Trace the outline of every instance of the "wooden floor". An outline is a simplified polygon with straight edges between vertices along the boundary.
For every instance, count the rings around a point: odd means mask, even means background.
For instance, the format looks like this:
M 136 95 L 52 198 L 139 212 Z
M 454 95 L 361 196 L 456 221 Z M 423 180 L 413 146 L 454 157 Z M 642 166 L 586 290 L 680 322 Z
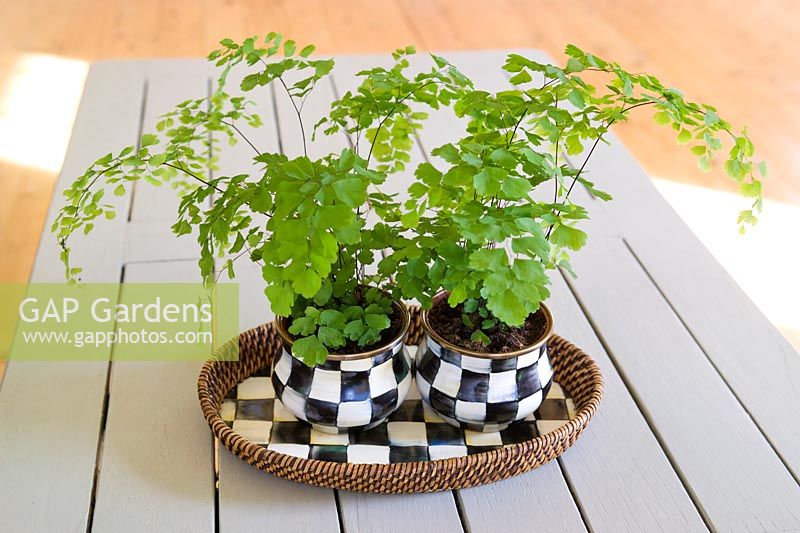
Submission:
M 60 109 L 57 99 L 69 96 L 63 107 L 74 106 L 81 79 L 66 82 L 42 60 L 37 71 L 21 69 L 22 62 L 32 57 L 75 65 L 99 59 L 205 55 L 221 37 L 239 38 L 276 29 L 302 42 L 315 42 L 322 53 L 379 52 L 412 43 L 425 50 L 531 47 L 544 49 L 559 60 L 568 41 L 619 61 L 634 71 L 651 71 L 695 99 L 712 102 L 735 124 L 747 123 L 762 156 L 771 163 L 767 197 L 800 205 L 800 176 L 796 171 L 800 149 L 800 107 L 792 104 L 800 99 L 800 56 L 794 52 L 799 38 L 800 2 L 789 0 L 754 2 L 746 0 L 604 0 L 600 1 L 462 0 L 170 0 L 0 0 L 0 146 L 12 138 L 30 154 L 26 159 L 0 151 L 0 281 L 27 281 L 58 166 L 37 165 L 40 155 L 63 153 L 67 134 L 51 136 L 36 133 L 53 125 L 51 108 Z M 719 174 L 701 174 L 691 158 L 666 149 L 672 135 L 655 127 L 646 117 L 619 127 L 618 133 L 651 175 L 722 189 L 731 187 Z M 10 95 L 20 76 L 35 74 L 35 96 L 23 115 Z M 69 132 L 68 112 L 59 126 Z

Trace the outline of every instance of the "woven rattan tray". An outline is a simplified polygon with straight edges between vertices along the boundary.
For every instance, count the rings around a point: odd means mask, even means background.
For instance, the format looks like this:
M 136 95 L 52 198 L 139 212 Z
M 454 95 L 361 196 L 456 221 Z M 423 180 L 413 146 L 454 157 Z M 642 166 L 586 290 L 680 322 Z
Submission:
M 361 434 L 337 436 L 317 433 L 291 416 L 274 397 L 268 378 L 273 356 L 282 348 L 274 324 L 267 324 L 242 333 L 239 338 L 239 358 L 237 362 L 210 360 L 203 366 L 198 383 L 199 398 L 205 418 L 221 443 L 248 464 L 279 477 L 319 486 L 349 490 L 383 493 L 429 492 L 462 488 L 498 481 L 533 469 L 557 457 L 576 441 L 597 409 L 602 393 L 602 377 L 596 364 L 587 354 L 557 335 L 552 338 L 549 351 L 556 384 L 535 416 L 512 426 L 502 433 L 486 434 L 463 431 L 445 424 L 423 405 L 414 391 L 387 423 Z M 408 344 L 415 345 L 421 340 L 422 331 L 417 310 L 413 308 Z

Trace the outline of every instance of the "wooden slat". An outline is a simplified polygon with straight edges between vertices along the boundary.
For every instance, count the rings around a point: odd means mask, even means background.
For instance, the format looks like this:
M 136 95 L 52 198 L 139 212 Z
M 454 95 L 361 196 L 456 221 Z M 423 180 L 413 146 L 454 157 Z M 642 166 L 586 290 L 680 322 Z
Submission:
M 300 533 L 310 532 L 333 533 L 339 532 L 339 523 L 332 490 L 313 487 L 274 477 L 246 464 L 222 447 L 219 454 L 220 531 L 238 532 L 242 531 L 271 533 L 275 532 Z
M 532 531 L 585 532 L 587 530 L 557 461 L 553 461 L 532 472 L 492 484 L 458 491 L 467 531 L 491 533 L 499 531 L 511 533 L 523 533 Z
M 338 531 L 338 520 L 334 492 L 328 489 L 314 488 L 276 478 L 250 467 L 217 443 L 219 470 L 219 522 L 221 531 L 321 531 Z M 236 281 L 239 285 L 240 330 L 244 331 L 270 321 L 274 318 L 264 293 L 265 283 L 261 275 L 261 265 L 252 263 L 245 254 L 235 263 Z M 270 87 L 249 98 L 255 102 L 253 110 L 260 115 L 264 123 L 262 127 L 254 129 L 243 123 L 236 125 L 261 152 L 279 152 L 278 132 Z M 221 142 L 225 149 L 220 152 L 219 170 L 214 176 L 234 175 L 249 172 L 254 179 L 260 176 L 252 160 L 256 152 L 242 139 L 234 146 L 228 146 L 226 140 Z M 238 94 L 238 85 L 246 73 L 244 69 L 236 69 L 230 73 L 228 88 L 229 94 Z M 267 218 L 259 217 L 260 222 L 265 223 Z M 221 279 L 228 279 L 224 272 Z M 217 267 L 221 269 L 225 266 L 221 263 Z
M 156 133 L 156 125 L 162 115 L 174 109 L 176 105 L 185 100 L 203 98 L 209 95 L 209 77 L 211 69 L 208 61 L 201 59 L 166 59 L 145 62 L 147 81 L 147 96 L 143 119 L 143 133 Z M 176 220 L 179 197 L 168 185 L 156 187 L 144 182 L 138 182 L 135 187 L 131 217 L 131 222 L 161 222 L 165 225 Z M 191 240 L 191 236 L 184 236 L 183 239 Z M 202 150 L 197 145 L 196 150 Z
M 197 410 L 196 381 L 201 364 L 197 362 L 125 362 L 113 362 L 110 377 L 107 421 L 98 466 L 99 472 L 93 521 L 94 530 L 157 531 L 212 531 L 215 523 L 213 443 L 203 419 Z M 144 131 L 154 131 L 156 118 L 184 99 L 205 96 L 208 90 L 208 77 L 205 62 L 166 60 L 143 63 L 147 79 L 147 94 L 144 115 Z M 196 261 L 199 254 L 195 243 L 183 251 L 194 256 L 185 261 L 127 264 L 124 282 L 200 282 Z M 131 219 L 133 225 L 146 221 L 159 221 L 166 226 L 175 216 L 178 199 L 171 188 L 139 183 L 135 191 Z M 176 238 L 167 232 L 150 235 L 149 245 L 154 250 L 168 250 Z M 164 252 L 159 258 L 163 259 L 169 256 Z
M 196 233 L 179 237 L 175 236 L 171 229 L 171 223 L 165 220 L 153 221 L 146 221 L 138 220 L 127 224 L 122 240 L 124 247 L 124 263 L 138 262 L 173 261 L 177 260 L 196 259 L 198 254 L 197 250 Z M 169 241 L 169 246 L 163 246 L 155 247 L 152 243 Z M 149 186 L 142 183 L 143 187 Z M 172 215 L 177 215 L 173 210 Z
M 796 406 L 800 404 L 800 355 L 752 303 L 649 182 L 641 168 L 619 141 L 612 139 L 611 144 L 598 149 L 592 162 L 595 176 L 602 176 L 615 198 L 609 212 L 646 270 L 682 319 L 688 329 L 792 471 L 796 479 L 800 479 L 800 418 L 796 413 Z M 735 220 L 730 220 L 732 232 Z
M 333 490 L 312 487 L 280 479 L 260 471 L 244 463 L 223 447 L 218 445 L 219 478 L 219 521 L 221 531 L 260 531 L 303 532 L 307 531 L 334 532 L 339 530 L 336 504 Z M 243 331 L 274 319 L 263 291 L 264 284 L 259 266 L 252 263 L 242 263 L 237 266 L 237 281 L 240 287 L 240 327 Z
M 598 363 L 603 374 L 605 391 L 602 404 L 584 435 L 560 460 L 584 515 L 593 531 L 704 531 L 706 526 L 661 447 L 620 376 L 562 277 L 556 272 L 552 277 L 551 296 L 547 303 L 554 315 L 556 332 L 582 348 Z
M 60 249 L 55 238 L 50 232 L 50 227 L 64 201 L 63 193 L 77 176 L 81 175 L 89 164 L 108 152 L 118 152 L 123 146 L 136 145 L 140 127 L 145 80 L 142 62 L 113 62 L 95 62 L 90 70 L 66 155 L 41 237 L 31 280 L 38 282 L 64 282 L 64 269 L 59 257 Z M 73 265 L 82 267 L 81 279 L 91 282 L 119 282 L 123 242 L 120 237 L 124 229 L 131 200 L 130 193 L 119 197 L 109 194 L 102 201 L 115 207 L 118 216 L 114 220 L 97 223 L 89 238 L 77 233 L 69 242 Z M 114 109 L 114 120 L 109 120 L 109 109 Z
M 4 531 L 81 531 L 85 529 L 90 503 L 106 379 L 107 363 L 33 363 L 13 362 L 8 365 L 0 393 L 0 512 Z M 80 108 L 37 255 L 32 282 L 62 281 L 64 274 L 55 240 L 48 232 L 57 211 L 63 204 L 61 193 L 84 168 L 104 153 L 135 142 L 139 124 L 143 85 L 141 66 L 136 63 L 104 62 L 93 65 L 88 76 Z M 121 216 L 114 221 L 98 226 L 90 239 L 74 238 L 72 242 L 74 261 L 84 267 L 84 279 L 95 281 L 119 281 L 123 245 L 119 237 L 125 217 Z M 126 214 L 129 198 L 125 196 L 112 200 L 119 211 Z M 114 120 L 108 120 L 109 109 L 114 110 Z
M 800 527 L 800 488 L 700 349 L 620 240 L 616 239 L 593 240 L 573 261 L 580 277 L 570 282 L 589 317 L 624 376 L 626 382 L 655 430 L 699 508 L 712 527 L 723 530 L 789 530 Z
M 387 495 L 339 491 L 342 521 L 346 532 L 378 532 L 395 533 L 426 532 L 459 533 L 463 531 L 452 492 L 421 494 Z
M 214 531 L 214 475 L 212 438 L 197 405 L 196 382 L 201 362 L 145 362 L 121 361 L 112 363 L 109 391 L 107 423 L 98 464 L 99 474 L 93 524 L 93 531 Z M 127 265 L 124 282 L 200 282 L 200 277 L 194 261 Z M 157 244 L 168 246 L 169 240 Z M 126 299 L 124 287 L 121 302 Z

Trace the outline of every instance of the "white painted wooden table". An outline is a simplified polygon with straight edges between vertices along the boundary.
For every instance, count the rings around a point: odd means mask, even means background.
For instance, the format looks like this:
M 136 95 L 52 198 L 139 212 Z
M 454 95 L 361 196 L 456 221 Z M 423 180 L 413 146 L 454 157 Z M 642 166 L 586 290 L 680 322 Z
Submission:
M 608 206 L 582 195 L 591 204 L 590 243 L 573 261 L 580 276 L 573 280 L 554 273 L 551 303 L 559 332 L 596 358 L 606 377 L 606 398 L 586 434 L 562 458 L 526 475 L 488 486 L 453 492 L 400 496 L 370 495 L 314 488 L 277 479 L 251 468 L 216 446 L 200 413 L 195 390 L 199 363 L 10 363 L 0 390 L 0 530 L 5 532 L 74 531 L 317 531 L 475 531 L 800 531 L 800 357 L 755 307 L 654 189 L 646 175 L 617 140 L 595 154 L 592 174 L 617 200 Z M 208 93 L 214 75 L 202 60 L 100 62 L 92 66 L 50 216 L 61 201 L 60 191 L 96 156 L 135 142 L 141 131 L 152 131 L 158 116 L 179 101 Z M 76 239 L 74 250 L 83 259 L 85 279 L 93 281 L 197 281 L 197 247 L 191 238 L 176 239 L 168 232 L 177 203 L 169 189 L 138 186 L 133 194 L 114 200 L 125 215 L 98 227 L 91 239 Z M 257 102 L 268 126 L 247 133 L 264 149 L 300 154 L 299 132 L 284 94 Z M 335 96 L 354 86 L 354 72 L 389 57 L 339 57 L 332 82 L 321 84 L 305 106 L 306 123 L 313 124 Z M 477 82 L 491 91 L 507 87 L 501 69 L 504 51 L 445 54 Z M 270 320 L 257 268 L 240 268 L 242 329 Z M 460 133 L 460 123 L 436 112 L 415 147 L 414 160 Z M 35 282 L 63 280 L 54 240 L 44 234 L 32 277 Z M 226 174 L 247 168 L 251 156 L 244 143 L 223 155 L 222 169 Z M 313 145 L 312 156 L 341 149 L 344 138 L 325 138 Z

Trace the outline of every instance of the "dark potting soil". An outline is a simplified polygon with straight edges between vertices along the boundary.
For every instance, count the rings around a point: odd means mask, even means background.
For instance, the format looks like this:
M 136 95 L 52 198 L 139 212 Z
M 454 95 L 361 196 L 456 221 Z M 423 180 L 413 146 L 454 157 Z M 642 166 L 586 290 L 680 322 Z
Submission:
M 500 324 L 486 334 L 491 341 L 488 345 L 470 340 L 474 329 L 467 326 L 462 319 L 463 309 L 463 303 L 454 308 L 449 305 L 444 297 L 434 303 L 428 314 L 428 322 L 431 328 L 443 338 L 455 346 L 482 353 L 505 353 L 519 350 L 536 343 L 545 332 L 547 324 L 546 318 L 541 310 L 528 316 L 522 327 L 511 327 Z M 476 313 L 473 322 L 480 321 Z

